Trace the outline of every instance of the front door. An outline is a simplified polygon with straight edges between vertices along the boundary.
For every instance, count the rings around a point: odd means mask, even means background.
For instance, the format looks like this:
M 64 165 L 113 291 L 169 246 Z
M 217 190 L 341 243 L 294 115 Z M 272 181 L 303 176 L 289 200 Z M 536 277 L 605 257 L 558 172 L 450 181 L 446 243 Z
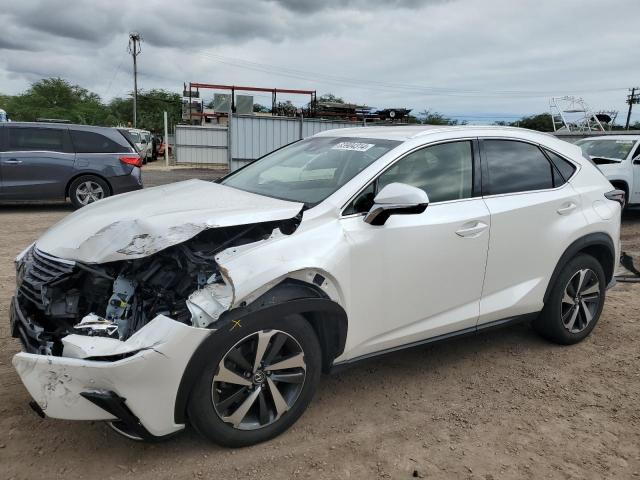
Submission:
M 488 247 L 490 218 L 488 209 L 473 187 L 473 141 L 458 141 L 429 146 L 413 152 L 401 159 L 383 173 L 348 206 L 341 221 L 350 250 L 351 273 L 350 292 L 347 301 L 350 323 L 346 349 L 352 358 L 455 332 L 475 329 L 477 321 Z M 424 189 L 430 197 L 430 204 L 422 214 L 392 215 L 383 226 L 373 226 L 364 222 L 361 213 L 369 208 L 373 197 L 383 186 L 393 182 L 401 182 Z

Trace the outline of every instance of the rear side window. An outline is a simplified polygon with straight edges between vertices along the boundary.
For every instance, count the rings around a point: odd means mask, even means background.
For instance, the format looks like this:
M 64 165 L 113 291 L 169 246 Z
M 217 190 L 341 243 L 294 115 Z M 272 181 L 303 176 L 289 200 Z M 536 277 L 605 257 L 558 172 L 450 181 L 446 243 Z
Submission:
M 102 134 L 88 131 L 74 130 L 70 130 L 71 138 L 77 153 L 118 153 L 126 151 L 127 148 L 115 142 Z
M 7 151 L 46 151 L 65 152 L 65 130 L 52 128 L 28 128 L 8 127 L 8 137 Z
M 539 190 L 553 188 L 554 184 L 554 171 L 551 164 L 537 146 L 517 141 L 507 140 L 483 140 L 484 152 L 487 164 L 488 182 L 483 177 L 483 191 L 485 195 L 501 194 Z
M 556 168 L 562 176 L 565 182 L 572 176 L 576 169 L 576 168 L 573 164 L 556 154 L 550 151 L 545 149 L 546 154 L 549 157 Z M 554 185 L 559 187 L 559 184 Z

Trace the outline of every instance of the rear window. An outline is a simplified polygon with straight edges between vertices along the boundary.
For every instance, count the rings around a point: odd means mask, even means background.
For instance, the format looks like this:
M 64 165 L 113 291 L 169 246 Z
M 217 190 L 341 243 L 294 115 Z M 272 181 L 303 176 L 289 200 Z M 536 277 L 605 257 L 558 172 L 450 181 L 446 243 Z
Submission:
M 592 157 L 610 158 L 623 160 L 626 159 L 631 150 L 635 144 L 635 140 L 605 139 L 601 140 L 589 139 L 584 139 L 575 143 L 583 150 L 583 152 Z
M 575 172 L 576 168 L 572 163 L 568 161 L 556 154 L 550 151 L 545 149 L 546 153 L 551 160 L 554 165 L 563 177 L 565 181 L 569 179 L 573 174 Z
M 127 151 L 127 147 L 121 145 L 110 139 L 104 135 L 95 132 L 76 130 L 70 130 L 71 138 L 77 153 L 119 153 Z

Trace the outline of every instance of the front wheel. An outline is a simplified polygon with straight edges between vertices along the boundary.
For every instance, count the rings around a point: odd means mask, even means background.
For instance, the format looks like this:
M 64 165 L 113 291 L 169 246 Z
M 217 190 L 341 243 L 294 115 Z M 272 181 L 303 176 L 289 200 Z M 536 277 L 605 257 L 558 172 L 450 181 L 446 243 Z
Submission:
M 567 345 L 577 343 L 589 335 L 597 323 L 604 305 L 606 284 L 605 276 L 602 266 L 594 257 L 584 254 L 580 254 L 570 261 L 562 270 L 555 283 L 543 310 L 540 315 L 533 323 L 534 328 L 544 337 L 556 343 Z
M 240 447 L 255 444 L 275 437 L 291 426 L 305 411 L 316 390 L 321 370 L 321 350 L 314 330 L 302 316 L 294 315 L 288 317 L 253 321 L 249 319 L 242 320 L 241 326 L 226 332 L 219 332 L 219 341 L 211 355 L 211 361 L 204 369 L 191 394 L 188 406 L 188 416 L 193 426 L 204 436 L 218 444 L 231 447 Z

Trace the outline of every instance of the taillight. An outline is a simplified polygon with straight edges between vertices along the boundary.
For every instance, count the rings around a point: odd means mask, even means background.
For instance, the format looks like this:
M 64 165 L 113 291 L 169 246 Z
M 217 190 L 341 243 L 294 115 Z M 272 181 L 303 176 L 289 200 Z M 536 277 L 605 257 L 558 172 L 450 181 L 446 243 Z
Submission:
M 120 156 L 119 159 L 122 163 L 132 165 L 137 167 L 141 167 L 142 165 L 142 159 L 137 155 L 128 155 L 124 156 Z
M 609 191 L 604 194 L 605 197 L 610 200 L 618 202 L 623 207 L 624 207 L 626 194 L 623 190 L 616 189 L 616 190 Z

